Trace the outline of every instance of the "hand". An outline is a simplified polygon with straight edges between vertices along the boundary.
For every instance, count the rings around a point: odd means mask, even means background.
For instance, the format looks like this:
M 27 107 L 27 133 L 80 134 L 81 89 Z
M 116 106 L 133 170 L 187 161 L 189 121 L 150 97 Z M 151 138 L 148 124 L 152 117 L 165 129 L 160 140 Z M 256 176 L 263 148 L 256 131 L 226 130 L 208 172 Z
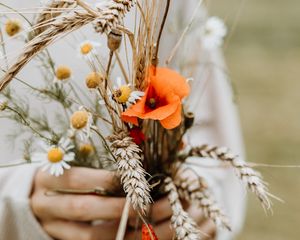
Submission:
M 171 224 L 170 220 L 172 213 L 171 209 L 170 204 L 167 198 L 163 198 L 155 203 L 152 207 L 152 219 L 154 223 L 153 227 L 156 234 L 159 240 L 169 240 L 173 239 L 174 233 Z M 199 227 L 199 230 L 207 236 L 207 237 L 202 238 L 206 240 L 214 239 L 216 232 L 216 228 L 214 223 L 210 220 L 204 217 L 202 210 L 193 206 L 188 206 L 186 210 L 193 219 L 195 220 Z M 126 240 L 136 239 L 136 234 L 133 232 L 128 232 L 126 236 Z M 137 236 L 141 237 L 141 233 Z
M 61 240 L 84 240 L 103 239 L 107 240 L 114 239 L 118 228 L 118 224 L 125 204 L 125 198 L 103 197 L 91 195 L 59 194 L 54 193 L 49 196 L 45 193 L 55 189 L 92 189 L 99 187 L 110 190 L 113 186 L 114 177 L 113 173 L 107 171 L 73 167 L 73 168 L 65 172 L 63 176 L 57 177 L 52 176 L 40 170 L 36 173 L 32 194 L 30 199 L 32 209 L 34 214 L 39 221 L 46 232 L 53 238 Z M 106 220 L 96 225 L 92 225 L 91 222 L 97 220 Z M 130 211 L 130 217 L 136 216 L 133 211 Z

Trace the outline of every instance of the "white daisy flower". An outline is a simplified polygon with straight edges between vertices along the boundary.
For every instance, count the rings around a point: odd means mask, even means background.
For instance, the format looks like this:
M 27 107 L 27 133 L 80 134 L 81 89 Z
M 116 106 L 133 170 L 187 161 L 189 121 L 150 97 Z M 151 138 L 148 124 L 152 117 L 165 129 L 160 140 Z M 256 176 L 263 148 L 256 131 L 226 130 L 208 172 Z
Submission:
M 201 32 L 201 36 L 202 44 L 205 49 L 214 49 L 219 47 L 222 46 L 224 38 L 225 37 L 227 33 L 227 29 L 225 25 L 223 20 L 217 17 L 210 17 L 206 22 Z
M 32 157 L 32 161 L 37 162 L 41 161 L 43 162 L 43 166 L 42 171 L 44 171 L 48 170 L 50 174 L 55 176 L 57 177 L 61 175 L 63 175 L 65 169 L 69 169 L 71 168 L 68 162 L 73 161 L 75 158 L 75 153 L 70 151 L 74 148 L 74 146 L 70 140 L 71 139 L 66 138 L 62 138 L 57 145 L 58 146 L 50 146 L 41 141 L 41 144 L 42 152 L 35 153 Z
M 90 138 L 91 128 L 93 125 L 93 121 L 92 114 L 81 107 L 78 111 L 74 112 L 70 120 L 71 125 L 71 129 L 77 133 L 78 133 L 81 140 L 85 141 Z
M 101 47 L 101 43 L 93 41 L 87 40 L 86 40 L 79 45 L 78 49 L 78 53 L 81 58 L 89 60 L 94 56 L 97 55 L 97 49 Z
M 71 68 L 65 65 L 59 65 L 55 70 L 54 84 L 55 83 L 65 83 L 72 79 L 72 72 Z
M 118 77 L 117 80 L 117 86 L 114 86 L 113 94 L 112 94 L 115 101 L 121 104 L 125 104 L 128 107 L 133 104 L 134 104 L 144 96 L 144 92 L 140 91 L 133 91 L 131 85 L 129 84 L 124 83 L 120 77 Z

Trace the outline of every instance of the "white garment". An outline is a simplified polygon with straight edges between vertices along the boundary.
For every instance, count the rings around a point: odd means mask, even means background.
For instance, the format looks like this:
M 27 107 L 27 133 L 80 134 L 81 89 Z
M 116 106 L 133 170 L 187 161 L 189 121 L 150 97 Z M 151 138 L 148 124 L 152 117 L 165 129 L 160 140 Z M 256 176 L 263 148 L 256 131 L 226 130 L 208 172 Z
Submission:
M 191 96 L 188 101 L 189 107 L 196 115 L 196 122 L 194 127 L 189 131 L 187 139 L 194 145 L 199 145 L 205 143 L 221 146 L 226 146 L 243 158 L 244 156 L 239 124 L 229 82 L 223 69 L 225 68 L 219 51 L 207 52 L 203 51 L 197 39 L 197 30 L 193 30 L 191 34 L 187 34 L 185 43 L 176 55 L 176 61 L 172 64 L 174 68 L 181 69 L 182 65 L 186 59 L 194 58 L 197 63 L 195 68 L 184 69 L 185 76 L 194 78 Z M 49 240 L 50 238 L 45 234 L 37 221 L 34 217 L 30 209 L 28 197 L 30 194 L 36 166 L 21 166 L 16 168 L 0 169 L 0 240 Z M 218 240 L 226 240 L 233 239 L 236 234 L 240 231 L 244 221 L 245 195 L 242 187 L 231 170 L 225 169 L 205 169 L 197 167 L 197 170 L 209 183 L 216 195 L 220 206 L 222 206 L 229 217 L 233 230 L 232 232 L 218 230 Z M 192 14 L 193 10 L 198 2 L 198 0 L 190 0 L 184 1 L 176 0 L 171 9 L 171 14 L 168 18 L 168 23 L 163 38 L 161 60 L 162 66 L 167 56 Z M 205 11 L 200 11 L 196 23 L 202 21 L 205 16 Z M 9 0 L 9 4 L 15 3 L 19 3 L 19 0 Z M 199 159 L 195 158 L 191 161 L 199 161 Z M 58 50 L 57 56 L 61 57 Z M 30 2 L 26 0 L 26 6 Z

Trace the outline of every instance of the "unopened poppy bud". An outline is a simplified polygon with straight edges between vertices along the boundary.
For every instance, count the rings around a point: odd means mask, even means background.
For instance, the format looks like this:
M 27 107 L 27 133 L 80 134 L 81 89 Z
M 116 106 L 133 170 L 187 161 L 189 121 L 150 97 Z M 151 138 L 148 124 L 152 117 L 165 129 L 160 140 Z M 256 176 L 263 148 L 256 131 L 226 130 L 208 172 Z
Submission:
M 122 35 L 121 31 L 117 30 L 118 29 L 114 29 L 109 33 L 108 38 L 108 47 L 111 51 L 115 51 L 120 47 L 122 40 Z
M 97 88 L 104 79 L 104 77 L 98 72 L 91 72 L 91 73 L 87 75 L 86 80 L 86 86 L 91 89 Z
M 188 129 L 192 127 L 194 123 L 194 119 L 195 119 L 194 113 L 190 112 L 189 112 L 185 114 L 185 120 L 184 125 L 185 123 L 185 129 Z

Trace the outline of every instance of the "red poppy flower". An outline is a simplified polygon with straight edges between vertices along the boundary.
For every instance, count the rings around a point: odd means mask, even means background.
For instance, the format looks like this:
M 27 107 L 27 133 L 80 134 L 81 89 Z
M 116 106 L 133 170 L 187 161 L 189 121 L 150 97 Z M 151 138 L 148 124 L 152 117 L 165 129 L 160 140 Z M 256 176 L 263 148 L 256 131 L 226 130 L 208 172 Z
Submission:
M 134 141 L 137 145 L 141 145 L 145 140 L 145 136 L 143 132 L 142 132 L 140 128 L 134 127 L 135 128 L 131 129 L 129 133 L 130 137 L 132 137 Z
M 148 228 L 144 223 L 142 226 L 142 240 L 152 240 L 151 235 L 150 237 L 149 228 L 151 232 L 151 234 L 154 240 L 158 240 L 158 238 L 155 233 L 153 229 L 152 225 L 148 224 Z
M 189 86 L 185 78 L 176 72 L 170 69 L 166 68 L 156 68 L 156 74 L 154 74 L 153 67 L 151 67 L 149 73 L 148 81 L 149 83 L 144 96 L 141 100 L 122 113 L 122 117 L 123 121 L 138 125 L 138 118 L 143 119 L 159 120 L 163 127 L 167 129 L 171 129 L 177 127 L 181 122 L 182 99 L 188 95 L 190 90 Z

